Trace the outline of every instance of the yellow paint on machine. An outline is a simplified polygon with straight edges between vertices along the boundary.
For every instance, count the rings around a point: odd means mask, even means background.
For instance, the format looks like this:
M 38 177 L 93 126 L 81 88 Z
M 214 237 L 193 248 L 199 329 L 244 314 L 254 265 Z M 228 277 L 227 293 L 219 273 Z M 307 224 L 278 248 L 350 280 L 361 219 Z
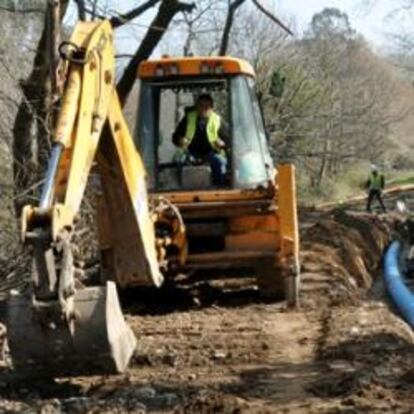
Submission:
M 158 286 L 162 280 L 157 260 L 155 246 L 155 233 L 154 224 L 151 219 L 148 208 L 148 197 L 145 179 L 146 174 L 143 162 L 140 155 L 136 150 L 132 139 L 129 133 L 127 125 L 123 116 L 120 104 L 116 93 L 114 93 L 112 98 L 111 109 L 109 116 L 109 122 L 114 142 L 120 162 L 120 167 L 126 183 L 130 197 L 130 202 L 134 207 L 136 215 L 137 224 L 144 247 L 143 251 L 148 261 L 153 280 Z M 125 281 L 126 286 L 130 280 Z
M 206 56 L 204 57 L 167 57 L 156 60 L 148 60 L 141 63 L 138 69 L 138 77 L 142 79 L 161 77 L 188 76 L 210 76 L 242 74 L 255 78 L 255 72 L 251 65 L 244 60 L 230 57 L 215 56 L 217 57 Z
M 277 177 L 278 187 L 278 214 L 280 221 L 281 249 L 282 257 L 286 258 L 292 256 L 298 258 L 299 254 L 299 230 L 297 214 L 296 184 L 295 179 L 295 166 L 288 164 L 278 166 L 278 173 Z

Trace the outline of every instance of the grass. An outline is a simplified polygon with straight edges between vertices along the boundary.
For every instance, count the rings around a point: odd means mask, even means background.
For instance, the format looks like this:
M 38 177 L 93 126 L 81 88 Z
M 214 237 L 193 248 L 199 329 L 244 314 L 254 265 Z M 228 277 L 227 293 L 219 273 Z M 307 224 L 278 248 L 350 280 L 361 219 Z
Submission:
M 396 174 L 394 178 L 389 179 L 387 183 L 387 187 L 390 186 L 396 186 L 403 185 L 414 184 L 414 173 L 411 169 L 411 171 L 402 172 L 397 175 Z M 396 173 L 394 172 L 393 176 Z
M 340 203 L 345 201 L 346 199 L 365 194 L 365 185 L 369 172 L 369 165 L 364 163 L 354 165 L 347 171 L 340 175 L 336 176 L 334 180 L 326 179 L 322 189 L 316 190 L 310 189 L 306 177 L 298 177 L 298 192 L 300 202 L 306 205 L 313 205 L 328 202 L 335 202 Z M 392 187 L 402 185 L 414 184 L 414 170 L 390 170 L 385 170 L 386 187 Z

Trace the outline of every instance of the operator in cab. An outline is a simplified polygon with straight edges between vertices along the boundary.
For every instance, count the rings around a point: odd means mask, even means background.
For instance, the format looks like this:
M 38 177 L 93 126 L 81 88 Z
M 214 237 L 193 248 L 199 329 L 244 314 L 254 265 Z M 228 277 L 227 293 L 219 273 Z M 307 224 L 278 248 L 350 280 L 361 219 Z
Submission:
M 188 109 L 185 115 L 178 125 L 172 137 L 173 143 L 185 154 L 185 158 L 195 163 L 200 163 L 209 162 L 211 168 L 213 185 L 221 186 L 226 183 L 226 176 L 228 163 L 225 149 L 228 136 L 225 126 L 219 114 L 214 111 L 214 101 L 210 94 L 202 94 L 197 98 L 195 107 Z

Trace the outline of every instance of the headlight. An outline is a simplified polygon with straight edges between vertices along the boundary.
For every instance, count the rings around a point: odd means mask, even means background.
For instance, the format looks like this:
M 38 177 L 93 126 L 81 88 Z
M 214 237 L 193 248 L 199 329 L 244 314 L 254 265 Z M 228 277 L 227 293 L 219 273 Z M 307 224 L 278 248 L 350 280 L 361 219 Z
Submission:
M 224 69 L 222 65 L 220 64 L 219 64 L 215 66 L 215 73 L 218 74 L 222 74 L 224 73 Z
M 210 73 L 211 69 L 210 65 L 206 63 L 202 63 L 200 68 L 200 72 L 203 74 L 206 74 Z
M 178 75 L 179 73 L 179 69 L 178 65 L 174 64 L 173 63 L 170 67 L 170 74 L 173 75 Z
M 154 76 L 158 76 L 161 77 L 165 75 L 165 71 L 163 67 L 159 65 L 155 68 L 154 74 L 156 75 Z

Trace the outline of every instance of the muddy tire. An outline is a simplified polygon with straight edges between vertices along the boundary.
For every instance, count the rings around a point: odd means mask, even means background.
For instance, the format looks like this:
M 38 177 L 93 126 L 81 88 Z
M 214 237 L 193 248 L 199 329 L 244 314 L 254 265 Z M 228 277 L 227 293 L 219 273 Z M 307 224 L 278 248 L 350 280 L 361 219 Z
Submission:
M 272 263 L 268 263 L 257 267 L 256 272 L 257 281 L 260 293 L 263 298 L 274 300 L 286 300 L 289 307 L 299 307 L 300 277 L 299 270 L 299 266 L 295 266 L 294 270 L 289 270 L 290 274 L 286 274 L 286 269 L 276 266 Z
M 300 308 L 300 290 L 301 286 L 300 269 L 300 264 L 298 258 L 293 257 L 291 264 L 288 269 L 285 279 L 286 287 L 286 298 L 288 306 L 294 308 Z
M 289 306 L 294 308 L 298 308 L 300 305 L 299 297 L 300 289 L 300 276 L 298 273 L 297 275 L 293 275 L 286 277 L 285 283 L 286 295 L 286 300 Z
M 256 271 L 255 271 L 260 294 L 262 298 L 273 300 L 286 300 L 286 289 L 283 276 L 283 272 L 281 268 L 276 266 L 272 263 L 268 263 L 266 262 L 256 268 Z

